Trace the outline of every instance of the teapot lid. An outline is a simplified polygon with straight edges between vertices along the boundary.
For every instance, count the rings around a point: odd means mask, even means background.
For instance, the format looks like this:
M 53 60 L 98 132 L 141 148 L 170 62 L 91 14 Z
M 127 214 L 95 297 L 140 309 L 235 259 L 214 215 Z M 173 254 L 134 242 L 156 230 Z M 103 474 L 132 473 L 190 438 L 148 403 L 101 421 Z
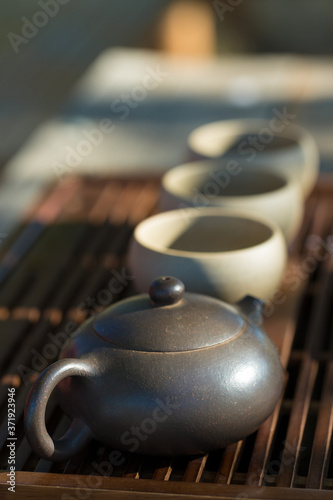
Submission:
M 172 277 L 160 277 L 150 285 L 149 294 L 144 294 L 123 300 L 107 309 L 97 317 L 93 324 L 94 331 L 98 336 L 114 345 L 125 349 L 156 352 L 172 352 L 193 350 L 211 346 L 225 342 L 242 333 L 245 327 L 245 321 L 236 308 L 214 298 L 194 293 L 184 293 L 184 284 L 179 280 Z

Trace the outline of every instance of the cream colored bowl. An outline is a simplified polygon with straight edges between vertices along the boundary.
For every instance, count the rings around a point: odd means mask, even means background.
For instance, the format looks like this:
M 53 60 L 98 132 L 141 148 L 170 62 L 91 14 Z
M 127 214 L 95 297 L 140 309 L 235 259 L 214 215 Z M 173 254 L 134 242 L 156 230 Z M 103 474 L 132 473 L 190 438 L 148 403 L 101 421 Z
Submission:
M 161 275 L 172 275 L 183 281 L 188 291 L 211 295 L 231 303 L 236 302 L 248 294 L 266 300 L 275 292 L 279 285 L 285 268 L 287 256 L 285 240 L 278 226 L 273 222 L 257 216 L 250 216 L 243 212 L 218 208 L 187 208 L 162 213 L 151 217 L 142 222 L 136 227 L 130 246 L 128 266 L 133 274 L 137 291 L 146 292 L 152 280 Z
M 294 176 L 301 185 L 304 197 L 310 193 L 317 179 L 319 163 L 319 153 L 313 137 L 303 128 L 292 123 L 287 117 L 284 123 L 279 121 L 275 115 L 269 120 L 248 119 L 219 121 L 207 124 L 197 128 L 188 136 L 189 160 L 214 159 L 225 157 L 236 158 L 246 162 L 269 170 Z
M 294 178 L 281 173 L 273 172 L 259 168 L 250 167 L 246 164 L 239 164 L 236 169 L 228 169 L 228 161 L 208 161 L 188 163 L 174 168 L 165 174 L 162 180 L 162 187 L 159 207 L 161 211 L 171 210 L 183 207 L 216 206 L 232 209 L 240 209 L 258 215 L 263 215 L 278 224 L 287 240 L 291 240 L 298 232 L 303 216 L 303 199 L 298 182 Z

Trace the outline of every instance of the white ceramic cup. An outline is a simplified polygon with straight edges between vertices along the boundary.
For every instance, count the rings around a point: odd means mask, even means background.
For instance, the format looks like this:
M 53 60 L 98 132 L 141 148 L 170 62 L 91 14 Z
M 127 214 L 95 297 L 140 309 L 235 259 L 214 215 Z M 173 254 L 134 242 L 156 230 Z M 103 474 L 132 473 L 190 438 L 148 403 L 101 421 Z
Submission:
M 235 158 L 253 165 L 260 166 L 271 171 L 279 172 L 294 176 L 301 186 L 304 196 L 308 196 L 313 188 L 317 178 L 319 163 L 319 153 L 315 142 L 310 133 L 300 126 L 294 124 L 289 120 L 279 121 L 275 115 L 271 120 L 249 119 L 220 121 L 207 124 L 197 128 L 188 136 L 188 160 L 213 159 L 224 157 Z
M 250 167 L 246 164 L 238 164 L 235 168 L 229 169 L 227 160 L 212 161 L 212 160 L 184 164 L 169 170 L 163 177 L 159 207 L 161 211 L 171 210 L 183 207 L 218 206 L 231 209 L 240 209 L 258 215 L 264 215 L 278 224 L 288 242 L 298 233 L 303 216 L 303 197 L 298 183 L 294 178 L 281 173 L 273 172 L 259 168 Z
M 285 267 L 287 258 L 286 243 L 279 227 L 271 221 L 257 216 L 250 216 L 240 211 L 215 208 L 188 208 L 161 213 L 144 220 L 136 227 L 130 246 L 128 265 L 134 276 L 134 282 L 138 291 L 145 293 L 148 289 L 151 282 L 158 276 L 167 275 L 175 276 L 184 282 L 186 290 L 213 296 L 231 303 L 236 302 L 248 294 L 264 300 L 269 299 L 279 286 Z

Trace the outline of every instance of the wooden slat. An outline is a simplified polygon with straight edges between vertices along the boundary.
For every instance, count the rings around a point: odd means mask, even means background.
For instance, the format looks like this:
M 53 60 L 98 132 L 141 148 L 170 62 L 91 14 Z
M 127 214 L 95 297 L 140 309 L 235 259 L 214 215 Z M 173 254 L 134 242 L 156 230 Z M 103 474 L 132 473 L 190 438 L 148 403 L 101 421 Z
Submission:
M 295 477 L 297 464 L 306 421 L 308 413 L 311 396 L 318 368 L 318 363 L 307 356 L 303 363 L 295 393 L 292 410 L 289 422 L 288 429 L 281 461 L 281 466 L 280 473 L 278 478 L 277 485 L 281 487 L 292 487 Z
M 142 181 L 134 180 L 129 180 L 121 194 L 121 203 L 115 204 L 109 214 L 109 221 L 113 224 L 117 225 L 121 225 L 128 221 L 133 217 L 136 212 L 137 208 L 137 203 L 140 198 L 145 191 L 145 185 Z
M 282 364 L 286 368 L 288 363 L 294 338 L 300 299 L 306 287 L 306 283 L 304 280 L 294 292 L 286 287 L 282 290 L 285 295 L 283 303 L 275 306 L 273 314 L 266 318 L 264 322 L 265 329 L 276 346 L 279 352 Z M 282 398 L 271 416 L 266 420 L 257 433 L 256 439 L 247 474 L 245 484 L 251 486 L 258 485 L 262 485 L 265 474 L 265 470 L 267 466 L 273 443 L 282 401 Z M 287 275 L 291 267 L 299 264 L 299 260 L 294 258 L 290 260 L 286 273 Z
M 332 444 L 333 414 L 333 361 L 329 365 L 326 376 L 326 381 L 320 404 L 319 412 L 313 444 L 310 463 L 306 485 L 306 488 L 319 489 L 323 488 L 324 481 L 327 471 L 329 456 Z
M 308 235 L 305 239 L 305 251 L 307 255 L 312 255 L 313 251 L 309 246 L 310 242 L 308 238 L 313 238 L 319 237 L 318 241 L 324 241 L 329 233 L 329 229 L 331 225 L 331 218 L 333 203 L 332 197 L 327 197 L 319 196 L 314 210 L 312 218 L 311 223 L 308 230 Z
M 161 482 L 146 480 L 126 479 L 126 485 L 122 478 L 99 477 L 99 487 L 95 489 L 88 480 L 86 476 L 39 473 L 19 472 L 16 477 L 17 487 L 17 493 L 34 499 L 57 498 L 64 494 L 75 497 L 75 488 L 82 484 L 81 494 L 89 494 L 89 498 L 107 500 L 113 494 L 115 498 L 132 499 L 157 498 L 175 500 L 181 499 L 188 500 L 200 498 L 207 499 L 214 497 L 222 499 L 233 498 L 244 498 L 266 500 L 279 500 L 284 499 L 289 500 L 331 500 L 332 496 L 331 491 L 325 491 L 296 489 L 291 492 L 288 488 L 246 487 L 239 485 L 226 485 L 216 484 L 175 482 L 165 481 L 161 491 Z M 12 494 L 7 492 L 7 477 L 4 473 L 0 474 L 0 490 L 4 499 L 12 498 Z
M 203 473 L 208 457 L 208 454 L 207 454 L 203 456 L 189 461 L 183 479 L 184 482 L 200 482 L 201 477 Z
M 142 466 L 142 462 L 143 460 L 142 456 L 134 455 L 132 456 L 131 456 L 129 461 L 127 464 L 126 469 L 122 476 L 123 478 L 128 479 L 139 479 L 140 477 L 140 471 Z
M 298 257 L 303 251 L 304 247 L 304 243 L 309 233 L 309 229 L 311 225 L 314 214 L 318 196 L 318 191 L 316 190 L 311 196 L 305 203 L 303 220 L 301 226 L 297 235 L 295 239 L 289 243 L 288 249 L 289 251 L 289 255 L 293 257 L 295 256 Z
M 167 459 L 164 461 L 167 463 L 163 466 L 161 466 L 156 469 L 153 476 L 153 480 L 160 481 L 168 481 L 170 478 L 172 471 L 172 461 Z
M 280 411 L 282 402 L 282 398 L 281 398 L 273 413 L 261 426 L 257 433 L 256 439 L 250 462 L 246 476 L 245 484 L 249 486 L 262 485 L 265 477 L 265 472 L 273 443 L 274 436 L 276 429 Z
M 117 256 L 124 256 L 128 246 L 133 231 L 133 227 L 127 223 L 118 228 L 117 236 L 114 240 L 109 243 L 105 249 L 105 251 L 101 257 L 103 265 L 107 269 L 111 269 L 115 267 L 115 261 L 117 260 Z
M 318 294 L 315 298 L 313 310 L 310 316 L 309 324 L 306 333 L 306 341 L 304 354 L 295 394 L 287 432 L 286 441 L 281 460 L 281 467 L 277 483 L 281 487 L 292 487 L 296 474 L 302 440 L 313 389 L 318 368 L 318 355 L 321 350 L 321 343 L 323 338 L 326 318 L 331 306 L 331 282 L 328 275 L 329 264 L 326 259 L 319 275 L 319 281 L 321 284 Z M 331 225 L 330 214 L 327 210 L 332 203 L 326 199 L 319 198 L 315 209 L 315 213 L 309 230 L 311 235 L 317 235 L 324 239 L 326 236 Z
M 125 183 L 118 180 L 113 180 L 106 183 L 105 187 L 101 191 L 95 204 L 89 215 L 88 221 L 92 223 L 98 225 L 106 222 L 108 218 L 108 214 L 112 211 L 113 206 L 118 203 L 121 203 L 121 199 L 122 193 L 125 187 Z
M 159 186 L 156 181 L 150 181 L 145 184 L 142 190 L 137 198 L 136 203 L 135 210 L 133 210 L 129 217 L 129 224 L 134 226 L 149 215 L 153 207 L 155 207 L 158 201 L 159 195 Z
M 23 336 L 29 325 L 28 321 L 24 320 L 14 320 L 10 319 L 5 321 L 0 322 L 0 343 L 1 347 L 0 354 L 0 369 L 2 374 L 5 366 L 5 362 L 9 360 L 9 356 L 13 354 L 14 349 L 19 345 Z
M 50 322 L 41 320 L 37 325 L 26 329 L 18 348 L 15 350 L 15 354 L 10 358 L 10 362 L 6 367 L 3 376 L 14 375 L 19 375 L 19 368 L 23 366 L 28 367 L 30 366 L 30 362 L 34 355 L 33 349 L 38 349 L 46 338 L 47 333 L 51 330 Z M 3 404 L 7 394 L 7 388 L 3 386 L 0 386 L 0 408 Z
M 230 484 L 232 479 L 233 474 L 237 465 L 241 451 L 244 445 L 243 440 L 233 444 L 227 447 L 224 451 L 217 475 L 216 474 L 215 482 L 219 484 Z
M 286 439 L 287 446 L 285 446 L 281 460 L 281 468 L 277 484 L 282 487 L 291 487 L 295 478 L 300 449 L 312 393 L 318 368 L 318 361 L 314 357 L 320 346 L 324 328 L 323 323 L 330 308 L 328 292 L 330 288 L 330 282 L 323 272 L 322 281 L 322 290 L 315 303 L 313 312 L 310 319 L 308 334 L 304 356 L 299 376 L 293 403 L 293 408 L 290 417 Z
M 29 283 L 29 275 L 31 275 L 31 262 L 36 258 L 35 253 L 29 257 L 29 251 L 39 238 L 43 235 L 46 228 L 57 219 L 75 191 L 78 187 L 79 183 L 72 178 L 60 185 L 50 193 L 50 196 L 41 203 L 34 215 L 33 221 L 24 229 L 2 260 L 0 264 L 0 285 L 9 276 L 9 284 L 6 280 L 6 288 L 12 286 L 15 294 L 15 288 L 18 294 L 22 288 Z M 0 300 L 0 312 L 12 305 L 12 300 L 8 290 L 8 296 Z M 17 267 L 24 258 L 25 273 L 21 266 Z M 12 277 L 10 274 L 15 267 L 15 271 Z M 4 289 L 1 293 L 6 294 Z
M 314 488 L 319 489 L 323 488 L 324 482 L 326 476 L 330 452 L 332 445 L 333 419 L 333 327 L 331 323 L 328 328 L 330 335 L 330 352 L 328 353 L 326 370 L 319 408 L 311 456 L 306 485 L 306 488 Z M 327 265 L 330 283 L 333 284 L 333 255 Z M 330 293 L 331 304 L 333 300 L 333 286 L 331 286 Z

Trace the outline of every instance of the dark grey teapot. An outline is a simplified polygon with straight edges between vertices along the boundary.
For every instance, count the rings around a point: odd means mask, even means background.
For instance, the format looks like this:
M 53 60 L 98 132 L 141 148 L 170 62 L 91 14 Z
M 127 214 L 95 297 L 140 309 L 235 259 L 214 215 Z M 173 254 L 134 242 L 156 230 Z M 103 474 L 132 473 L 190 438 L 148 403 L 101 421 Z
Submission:
M 87 321 L 71 338 L 63 349 L 59 360 L 44 370 L 32 388 L 25 408 L 25 431 L 30 445 L 37 454 L 49 460 L 65 460 L 77 453 L 93 438 L 117 449 L 147 454 L 170 455 L 197 454 L 224 447 L 243 438 L 257 429 L 273 410 L 281 395 L 283 383 L 283 371 L 277 351 L 268 337 L 249 317 L 255 318 L 262 305 L 261 301 L 248 296 L 234 307 L 216 299 L 193 293 L 184 293 L 184 284 L 175 278 L 162 276 L 151 284 L 149 293 L 124 300 L 110 307 L 96 317 Z M 58 393 L 62 409 L 74 419 L 63 439 L 53 441 L 45 427 L 45 410 L 50 394 L 59 383 Z

